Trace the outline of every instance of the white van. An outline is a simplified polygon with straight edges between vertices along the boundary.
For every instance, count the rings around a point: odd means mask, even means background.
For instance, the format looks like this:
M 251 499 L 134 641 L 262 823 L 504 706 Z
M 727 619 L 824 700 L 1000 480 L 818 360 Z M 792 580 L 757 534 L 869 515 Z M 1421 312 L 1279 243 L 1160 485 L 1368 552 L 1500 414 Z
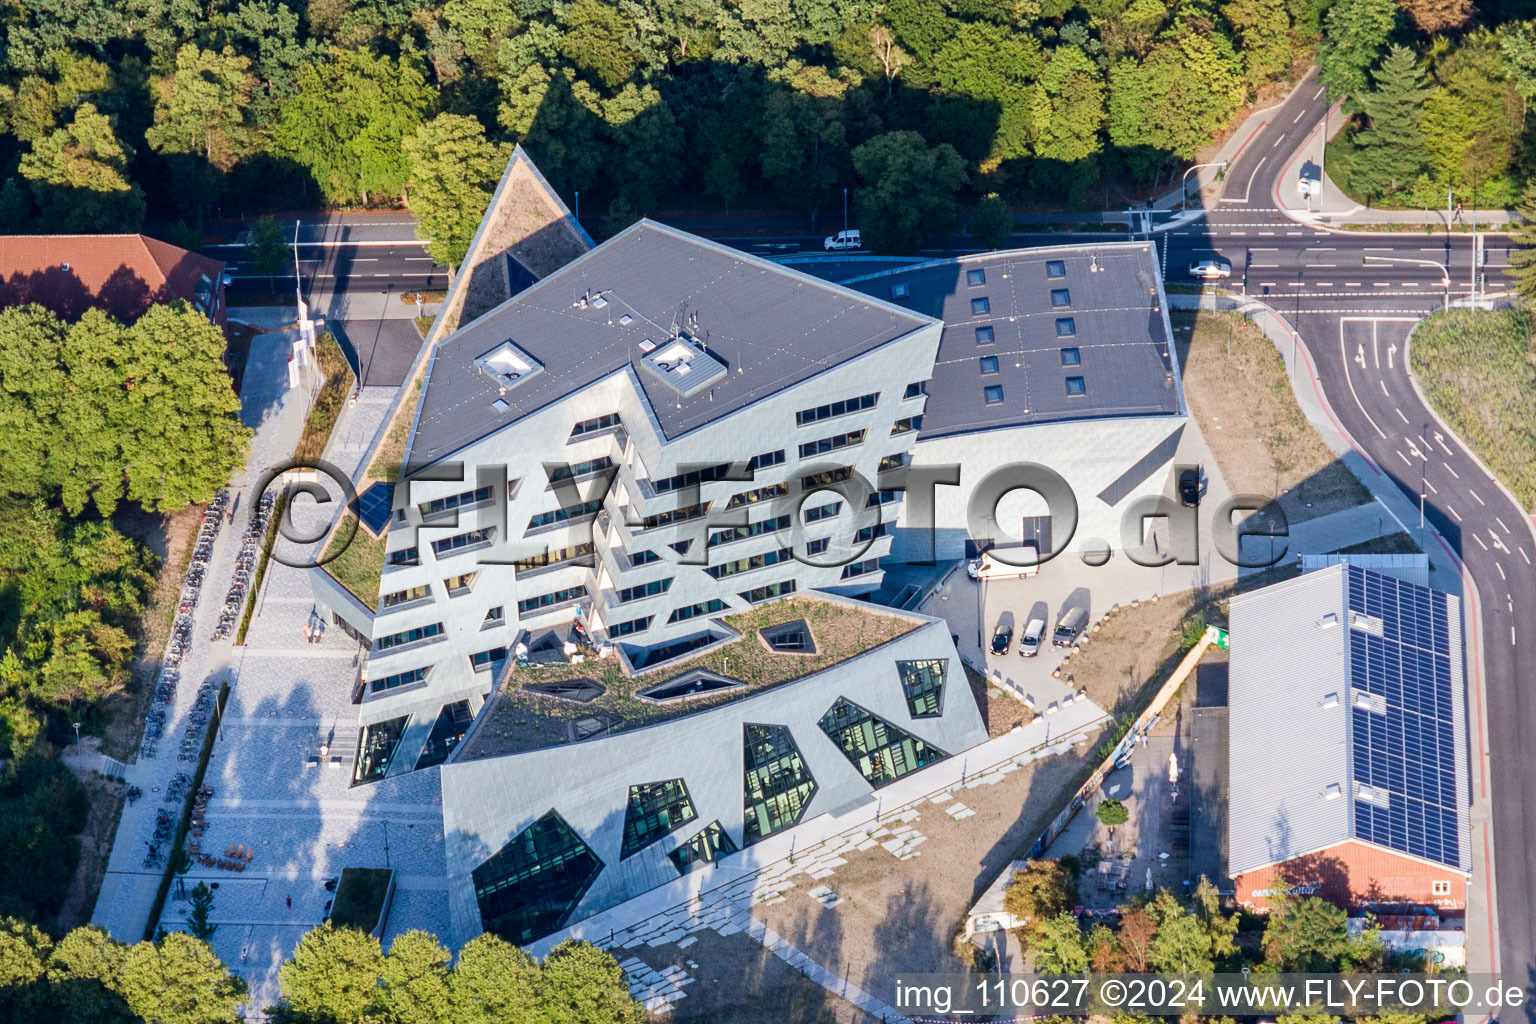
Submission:
M 1081 608 L 1071 608 L 1062 615 L 1054 632 L 1052 641 L 1054 646 L 1061 647 L 1070 647 L 1084 627 L 1086 620 L 1086 612 Z
M 1004 549 L 1011 561 L 1023 563 L 1016 565 L 992 558 L 990 551 L 968 561 L 966 567 L 968 576 L 973 580 L 982 581 L 1031 577 L 1039 572 L 1039 548 L 1032 540 Z
M 860 229 L 846 229 L 824 239 L 824 250 L 829 251 L 858 250 L 862 248 Z
M 1022 657 L 1033 657 L 1037 655 L 1043 640 L 1043 636 L 1046 625 L 1045 619 L 1033 618 L 1028 623 L 1020 641 L 1019 652 Z

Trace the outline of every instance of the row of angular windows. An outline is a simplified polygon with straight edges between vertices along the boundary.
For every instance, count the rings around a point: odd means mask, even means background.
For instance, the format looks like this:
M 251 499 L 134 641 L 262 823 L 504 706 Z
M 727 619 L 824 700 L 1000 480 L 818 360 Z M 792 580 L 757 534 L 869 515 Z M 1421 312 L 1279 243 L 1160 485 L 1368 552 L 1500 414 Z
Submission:
M 876 392 L 837 401 L 797 412 L 796 417 L 797 426 L 802 426 L 823 420 L 874 408 L 878 402 L 880 392 Z

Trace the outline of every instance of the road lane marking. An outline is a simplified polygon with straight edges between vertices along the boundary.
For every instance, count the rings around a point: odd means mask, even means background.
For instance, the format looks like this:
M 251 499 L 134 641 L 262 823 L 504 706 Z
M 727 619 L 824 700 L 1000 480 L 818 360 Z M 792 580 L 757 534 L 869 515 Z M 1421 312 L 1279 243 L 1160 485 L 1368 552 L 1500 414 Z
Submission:
M 1314 101 L 1322 97 L 1326 89 L 1326 86 L 1319 88 L 1312 98 Z
M 1507 534 L 1510 532 L 1508 528 L 1502 521 L 1499 517 L 1495 516 L 1495 520 L 1499 525 L 1502 530 Z
M 1334 247 L 1306 247 L 1305 251 L 1312 252 L 1331 252 L 1338 250 Z
M 432 261 L 433 257 L 405 257 L 404 260 L 407 261 Z
M 1373 282 L 1373 287 L 1382 288 L 1391 287 L 1390 282 Z
M 1411 467 L 1412 463 L 1401 451 L 1394 449 L 1394 452 L 1406 465 Z
M 1424 481 L 1425 485 L 1431 493 L 1438 495 L 1438 489 L 1431 483 L 1426 478 Z
M 1394 412 L 1398 415 L 1405 425 L 1409 423 L 1408 418 L 1402 413 L 1400 409 L 1394 407 Z
M 1403 282 L 1403 287 L 1415 288 L 1419 287 L 1419 282 Z
M 1378 382 L 1384 395 L 1390 399 L 1390 394 L 1388 390 L 1384 381 L 1379 380 Z
M 1278 269 L 1279 265 L 1277 264 L 1250 264 L 1250 269 Z
M 1318 287 L 1333 287 L 1333 282 L 1317 282 L 1316 285 Z
M 1477 534 L 1472 534 L 1473 538 L 1485 552 L 1489 550 L 1487 545 Z
M 1450 465 L 1448 462 L 1442 462 L 1443 465 L 1452 476 L 1459 480 L 1459 476 Z
M 351 262 L 379 262 L 378 258 L 369 258 L 355 257 Z
M 1502 567 L 1501 563 L 1495 562 L 1496 569 L 1500 572 L 1501 580 L 1507 581 L 1507 576 L 1504 571 Z
M 1361 403 L 1353 382 L 1353 376 L 1348 370 L 1349 361 L 1345 344 L 1344 334 L 1345 320 L 1339 320 L 1339 334 L 1341 361 L 1345 369 L 1346 381 L 1357 406 L 1381 439 L 1385 440 L 1389 437 L 1380 428 Z M 1363 344 L 1361 350 L 1361 362 L 1363 365 Z
M 1529 565 L 1531 563 L 1531 559 L 1522 546 L 1519 547 L 1519 552 Z
M 1277 233 L 1273 231 L 1261 231 L 1257 233 L 1262 236 L 1272 236 Z
M 1305 283 L 1303 282 L 1288 282 L 1286 286 L 1297 288 L 1304 287 Z
M 1298 112 L 1296 116 L 1293 120 L 1293 124 L 1297 124 L 1307 111 L 1303 110 Z
M 1361 282 L 1346 282 L 1344 287 L 1352 287 L 1356 288 L 1361 287 Z
M 1467 488 L 1468 492 L 1480 505 L 1487 505 L 1471 488 Z
M 1272 149 L 1277 148 L 1280 143 L 1283 142 L 1286 136 L 1282 133 L 1275 141 L 1272 145 Z
M 1463 521 L 1461 516 L 1455 511 L 1454 507 L 1447 504 L 1446 507 L 1450 514 L 1459 522 Z

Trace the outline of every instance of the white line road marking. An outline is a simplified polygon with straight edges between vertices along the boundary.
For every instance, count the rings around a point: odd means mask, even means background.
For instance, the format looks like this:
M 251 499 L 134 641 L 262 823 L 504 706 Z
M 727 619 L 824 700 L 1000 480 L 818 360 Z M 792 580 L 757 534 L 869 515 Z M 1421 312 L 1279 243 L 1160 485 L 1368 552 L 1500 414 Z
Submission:
M 1282 134 L 1274 140 L 1276 141 L 1272 145 L 1272 149 L 1277 148 L 1280 143 L 1284 141 L 1286 135 Z
M 1250 264 L 1250 269 L 1278 269 L 1279 265 L 1277 264 Z
M 1506 596 L 1507 608 L 1508 612 L 1512 613 L 1512 595 L 1507 591 Z
M 1454 507 L 1447 504 L 1446 508 L 1453 517 L 1459 522 L 1463 521 L 1459 514 L 1455 511 Z
M 1362 251 L 1369 252 L 1390 252 L 1395 251 L 1390 247 L 1364 247 Z
M 1304 116 L 1307 111 L 1303 110 L 1298 112 L 1295 119 L 1293 119 L 1293 124 L 1297 123 Z
M 1274 231 L 1261 231 L 1257 233 L 1262 236 L 1272 236 L 1276 234 Z
M 1304 287 L 1304 282 L 1288 282 L 1286 286 L 1297 288 Z
M 1314 101 L 1322 97 L 1327 87 L 1320 87 L 1316 93 L 1314 94 L 1312 98 Z
M 1526 552 L 1522 545 L 1519 549 L 1519 552 L 1529 565 L 1531 564 L 1531 560 L 1530 556 Z
M 1441 463 L 1454 478 L 1459 479 L 1459 474 L 1457 474 L 1448 462 Z
M 1419 287 L 1419 282 L 1403 282 L 1403 287 L 1415 288 Z
M 1346 370 L 1346 381 L 1359 409 L 1382 440 L 1387 439 L 1387 435 L 1379 427 L 1360 401 L 1353 382 L 1353 376 L 1348 370 L 1348 358 L 1344 340 L 1345 320 L 1341 319 L 1339 323 L 1340 352 L 1342 361 Z M 1362 344 L 1359 349 L 1359 360 L 1362 367 L 1364 361 Z
M 404 260 L 407 261 L 432 261 L 432 257 L 405 257 Z
M 1495 520 L 1503 531 L 1507 534 L 1510 532 L 1508 528 L 1502 521 L 1499 517 L 1495 516 Z
M 1477 535 L 1473 533 L 1473 538 L 1485 552 L 1489 550 L 1487 544 Z
M 1361 287 L 1361 283 L 1357 282 L 1346 282 L 1344 287 L 1354 287 L 1356 288 Z
M 1402 420 L 1405 425 L 1409 423 L 1409 421 L 1406 416 L 1402 413 L 1400 409 L 1394 407 L 1394 411 Z
M 1373 282 L 1373 287 L 1382 288 L 1390 287 L 1390 282 Z
M 1233 236 L 1246 236 L 1248 232 L 1244 231 L 1233 231 L 1229 233 Z
M 1507 576 L 1504 571 L 1501 563 L 1496 562 L 1495 564 L 1497 569 L 1500 573 L 1501 579 L 1507 581 Z
M 1403 455 L 1401 451 L 1394 449 L 1394 452 L 1406 465 L 1411 467 L 1412 463 L 1407 456 Z
M 1316 285 L 1318 287 L 1333 287 L 1333 282 L 1317 282 Z
M 1278 252 L 1280 249 L 1273 247 L 1253 247 L 1249 250 L 1252 252 Z
M 1312 252 L 1333 252 L 1338 250 L 1333 247 L 1307 247 L 1305 251 Z
M 1286 234 L 1289 236 L 1300 236 L 1305 233 L 1301 231 L 1288 231 Z
M 1424 482 L 1430 493 L 1438 495 L 1438 489 L 1431 483 L 1426 478 Z
M 1516 639 L 1516 631 L 1514 625 L 1511 625 L 1510 630 L 1510 641 L 1512 646 L 1517 646 Z
M 1472 489 L 1468 488 L 1468 492 L 1470 496 L 1477 500 L 1480 505 L 1485 505 L 1486 503 Z
M 1378 381 L 1384 396 L 1390 398 L 1390 394 L 1386 386 L 1384 381 Z

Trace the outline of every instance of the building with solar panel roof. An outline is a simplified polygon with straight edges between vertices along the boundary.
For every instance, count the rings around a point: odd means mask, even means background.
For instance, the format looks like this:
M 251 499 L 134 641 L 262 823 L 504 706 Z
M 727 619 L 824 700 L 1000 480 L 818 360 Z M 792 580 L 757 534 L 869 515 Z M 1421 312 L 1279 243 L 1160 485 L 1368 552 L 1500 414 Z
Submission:
M 1460 605 L 1457 598 L 1400 577 L 1343 562 L 1231 599 L 1230 619 L 1228 868 L 1240 903 L 1264 910 L 1276 894 L 1319 895 L 1346 907 L 1432 906 L 1444 910 L 1464 910 L 1470 868 L 1468 763 Z

